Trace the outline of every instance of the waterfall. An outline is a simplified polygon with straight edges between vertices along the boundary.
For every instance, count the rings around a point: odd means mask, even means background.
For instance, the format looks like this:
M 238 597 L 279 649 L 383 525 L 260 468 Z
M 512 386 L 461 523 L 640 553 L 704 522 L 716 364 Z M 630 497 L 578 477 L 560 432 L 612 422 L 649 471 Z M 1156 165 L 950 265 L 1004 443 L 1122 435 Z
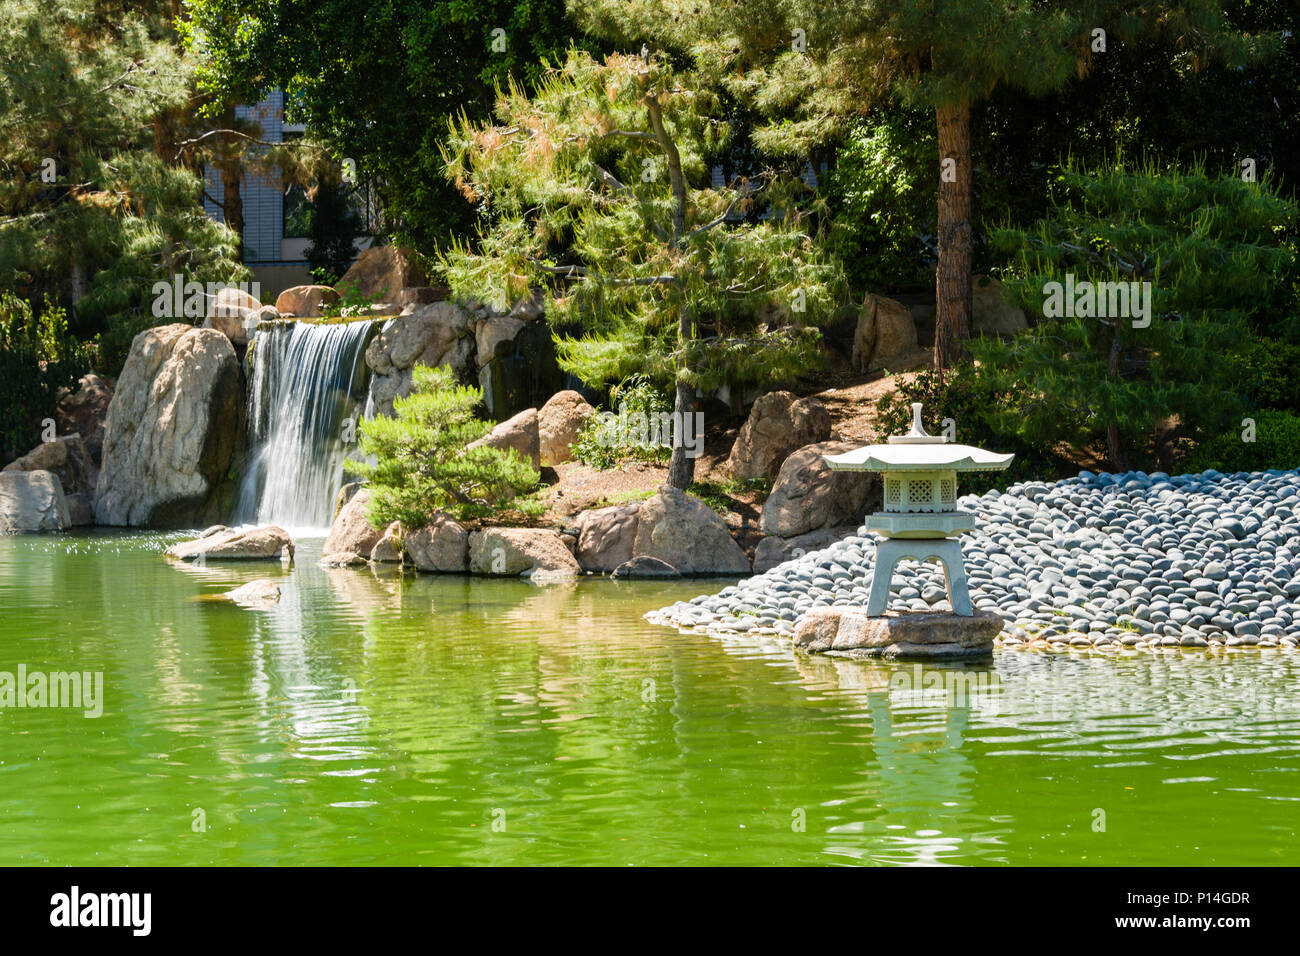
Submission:
M 240 523 L 276 524 L 288 529 L 323 533 L 331 525 L 334 497 L 344 482 L 345 426 L 350 417 L 354 432 L 369 381 L 363 353 L 376 323 L 369 320 L 328 324 L 285 322 L 257 330 L 250 348 L 251 370 L 248 391 L 248 431 L 250 451 L 236 516 Z

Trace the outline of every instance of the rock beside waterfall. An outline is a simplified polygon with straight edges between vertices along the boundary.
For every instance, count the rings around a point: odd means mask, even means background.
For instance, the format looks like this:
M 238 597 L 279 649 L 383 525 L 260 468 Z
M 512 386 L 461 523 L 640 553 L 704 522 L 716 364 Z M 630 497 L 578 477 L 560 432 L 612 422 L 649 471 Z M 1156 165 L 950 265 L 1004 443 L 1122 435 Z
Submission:
M 461 524 L 448 516 L 438 515 L 430 524 L 409 533 L 404 540 L 406 552 L 414 566 L 421 571 L 445 573 L 462 573 L 468 570 L 469 533 Z
M 551 397 L 538 412 L 538 424 L 541 465 L 551 467 L 569 461 L 572 457 L 571 447 L 588 419 L 597 412 L 576 390 L 564 390 Z
M 337 512 L 323 547 L 323 553 L 327 555 L 340 552 L 350 552 L 361 555 L 370 555 L 384 534 L 370 525 L 367 513 L 371 497 L 370 490 L 359 486 Z
M 97 483 L 98 472 L 80 436 L 74 434 L 59 437 L 49 442 L 42 442 L 26 454 L 5 466 L 4 471 L 49 471 L 57 474 L 65 495 L 93 494 Z
M 868 617 L 864 608 L 833 607 L 811 610 L 797 623 L 794 634 L 794 647 L 805 652 L 859 658 L 946 658 L 991 655 L 995 639 L 1004 626 L 1001 616 L 989 611 L 978 611 L 972 616 L 960 616 L 949 612 L 889 611 L 882 617 Z
M 71 527 L 83 527 L 95 525 L 93 499 L 88 494 L 74 494 L 72 495 L 64 495 L 69 514 Z
M 760 527 L 764 534 L 789 538 L 825 527 L 863 520 L 868 498 L 875 483 L 875 476 L 869 472 L 832 471 L 823 456 L 839 454 L 860 447 L 859 443 L 831 441 L 809 445 L 791 454 L 782 465 L 771 493 L 764 504 L 760 518 Z
M 817 398 L 809 397 L 800 399 L 787 390 L 763 394 L 754 402 L 748 418 L 739 433 L 728 458 L 727 467 L 735 477 L 742 479 L 776 478 L 783 462 L 794 450 L 831 438 L 831 421 L 829 412 Z
M 0 471 L 0 533 L 60 531 L 72 525 L 69 512 L 58 476 L 50 471 L 37 470 L 29 471 Z
M 751 570 L 748 558 L 732 536 L 723 519 L 702 501 L 670 486 L 663 486 L 658 493 L 639 505 L 633 552 L 635 557 L 648 556 L 664 562 L 683 575 L 730 574 L 748 574 Z
M 198 538 L 173 545 L 164 551 L 165 556 L 181 560 L 293 560 L 294 546 L 288 532 L 277 526 L 269 525 L 239 530 L 218 526 L 208 529 Z
M 412 368 L 417 364 L 431 367 L 448 366 L 458 381 L 469 382 L 473 379 L 475 345 L 471 314 L 455 302 L 442 301 L 416 307 L 411 313 L 392 318 L 369 344 L 364 358 L 371 371 L 370 396 L 376 414 L 392 415 L 394 398 L 409 395 L 412 385 Z
M 536 574 L 548 577 L 575 576 L 581 572 L 581 568 L 557 531 L 546 529 L 502 528 L 489 528 L 469 534 L 469 569 L 475 573 L 489 575 L 532 576 Z
M 276 298 L 275 307 L 281 315 L 289 315 L 300 318 L 317 318 L 324 316 L 324 310 L 339 303 L 340 295 L 336 290 L 328 286 L 318 285 L 300 285 L 285 290 Z
M 213 329 L 222 333 L 236 346 L 246 346 L 258 321 L 262 304 L 250 294 L 238 288 L 228 287 L 219 290 L 209 304 L 203 327 Z
M 375 563 L 401 563 L 403 556 L 403 532 L 400 522 L 393 522 L 385 530 L 370 552 L 370 562 Z
M 355 290 L 356 294 L 379 302 L 398 303 L 402 292 L 409 287 L 423 286 L 428 280 L 427 272 L 419 265 L 413 252 L 403 247 L 390 245 L 386 246 L 373 246 L 362 251 L 356 260 L 343 275 L 334 288 L 341 290 Z
M 113 382 L 94 373 L 88 373 L 80 378 L 76 388 L 61 390 L 56 409 L 56 420 L 59 433 L 79 434 L 92 461 L 97 468 L 101 460 L 106 418 L 114 392 Z
M 241 371 L 231 341 L 219 332 L 178 323 L 146 330 L 136 335 L 108 411 L 103 448 L 103 458 L 95 493 L 95 513 L 97 524 L 144 527 L 182 527 L 208 524 L 230 513 L 235 489 L 231 470 L 244 438 L 244 403 Z
M 540 468 L 540 446 L 538 422 L 538 413 L 536 409 L 527 409 L 509 419 L 498 424 L 485 436 L 469 444 L 466 448 L 474 448 L 482 446 L 503 450 L 513 449 L 536 470 Z

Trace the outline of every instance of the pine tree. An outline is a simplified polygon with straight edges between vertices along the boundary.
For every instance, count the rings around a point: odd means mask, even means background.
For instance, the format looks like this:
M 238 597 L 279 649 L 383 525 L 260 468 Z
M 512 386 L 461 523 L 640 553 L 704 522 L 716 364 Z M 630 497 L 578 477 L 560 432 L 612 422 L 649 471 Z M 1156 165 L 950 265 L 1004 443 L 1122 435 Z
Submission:
M 971 109 L 999 87 L 1009 86 L 1034 95 L 1062 87 L 1073 77 L 1084 74 L 1109 43 L 1129 42 L 1154 29 L 1169 34 L 1183 50 L 1185 67 L 1195 68 L 1212 54 L 1237 62 L 1267 45 L 1228 32 L 1220 3 L 1210 0 L 1135 3 L 1112 0 L 1025 3 L 1020 0 L 881 0 L 871 3 L 836 3 L 823 0 L 570 0 L 578 21 L 602 35 L 633 43 L 648 35 L 676 50 L 689 51 L 698 67 L 775 118 L 756 138 L 772 155 L 806 155 L 813 146 L 843 135 L 849 123 L 874 106 L 890 100 L 933 110 L 937 127 L 939 155 L 937 307 L 935 361 L 940 369 L 962 354 L 970 326 L 972 235 Z
M 727 141 L 727 126 L 716 119 L 717 98 L 648 49 L 641 56 L 613 55 L 602 61 L 575 50 L 563 67 L 546 74 L 531 97 L 514 83 L 500 96 L 496 126 L 461 121 L 451 135 L 446 155 L 449 178 L 485 212 L 478 243 L 454 245 L 443 264 L 456 292 L 505 305 L 544 285 L 553 291 L 547 307 L 562 367 L 594 386 L 609 386 L 638 373 L 675 390 L 673 410 L 680 421 L 693 413 L 698 392 L 724 385 L 736 388 L 788 380 L 820 362 L 818 324 L 831 312 L 838 294 L 834 269 L 821 258 L 798 199 L 804 185 L 765 175 L 714 187 L 707 158 Z M 690 485 L 694 466 L 683 441 L 675 440 L 667 481 L 679 489 Z
M 344 467 L 368 482 L 372 495 L 368 518 L 377 529 L 399 520 L 407 529 L 427 526 L 441 510 L 461 519 L 481 517 L 513 507 L 528 507 L 520 498 L 538 487 L 539 473 L 513 449 L 503 450 L 486 446 L 466 447 L 489 432 L 491 424 L 474 417 L 481 402 L 481 390 L 455 384 L 449 368 L 417 366 L 413 370 L 413 392 L 394 401 L 394 415 L 364 419 L 359 426 L 358 443 L 363 455 L 376 457 L 373 464 L 348 460 Z

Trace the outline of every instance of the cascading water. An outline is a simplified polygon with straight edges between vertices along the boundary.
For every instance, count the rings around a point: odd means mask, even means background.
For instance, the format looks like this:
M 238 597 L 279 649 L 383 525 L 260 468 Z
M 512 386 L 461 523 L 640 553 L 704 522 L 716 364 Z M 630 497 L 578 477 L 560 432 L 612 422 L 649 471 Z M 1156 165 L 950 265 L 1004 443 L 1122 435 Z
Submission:
M 331 525 L 334 497 L 344 481 L 346 419 L 358 420 L 368 385 L 363 353 L 375 324 L 372 320 L 329 324 L 286 322 L 257 330 L 252 345 L 251 370 L 248 395 L 249 458 L 236 516 L 241 523 L 276 524 L 288 529 L 322 531 Z

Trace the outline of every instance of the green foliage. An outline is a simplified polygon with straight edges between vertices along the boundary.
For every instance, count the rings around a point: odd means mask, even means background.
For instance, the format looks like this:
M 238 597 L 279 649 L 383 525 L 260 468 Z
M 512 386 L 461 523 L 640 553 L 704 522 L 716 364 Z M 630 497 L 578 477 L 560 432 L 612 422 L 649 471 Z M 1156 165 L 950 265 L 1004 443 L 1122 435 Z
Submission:
M 720 481 L 696 481 L 687 489 L 689 493 L 703 501 L 716 512 L 725 517 L 730 513 L 736 503 L 733 499 L 737 494 L 754 493 L 765 496 L 771 492 L 771 482 L 768 478 L 745 479 L 737 479 L 733 477 Z
M 1254 441 L 1245 441 L 1245 428 L 1237 424 L 1224 433 L 1212 437 L 1196 447 L 1180 471 L 1199 472 L 1212 469 L 1228 474 L 1241 471 L 1261 471 L 1271 469 L 1292 470 L 1300 467 L 1300 418 L 1290 413 L 1265 409 L 1247 414 L 1255 423 Z
M 651 441 L 649 422 L 652 418 L 658 420 L 671 413 L 671 405 L 645 376 L 633 376 L 610 390 L 610 405 L 618 409 L 617 413 L 606 412 L 588 418 L 571 447 L 573 458 L 597 470 L 610 470 L 623 461 L 634 460 L 653 462 L 667 462 L 671 449 L 671 433 L 665 436 L 661 432 L 659 441 Z M 647 422 L 645 430 L 637 430 L 636 422 Z
M 311 243 L 304 252 L 313 275 L 318 281 L 329 280 L 326 284 L 334 284 L 356 257 L 354 241 L 361 232 L 360 218 L 350 202 L 348 187 L 344 184 L 325 181 L 316 186 L 313 199 L 305 210 L 306 231 Z
M 486 210 L 478 244 L 456 244 L 443 259 L 444 270 L 453 291 L 504 305 L 517 301 L 538 285 L 552 289 L 546 312 L 555 330 L 559 365 L 593 387 L 605 387 L 640 373 L 665 390 L 680 382 L 703 391 L 721 385 L 772 385 L 819 366 L 819 327 L 842 296 L 837 271 L 821 254 L 800 204 L 804 185 L 768 176 L 713 188 L 707 158 L 727 140 L 728 127 L 712 118 L 719 100 L 660 58 L 614 55 L 601 62 L 574 50 L 563 67 L 546 74 L 531 96 L 513 83 L 499 98 L 499 127 L 463 121 L 455 127 L 446 155 L 448 178 Z
M 35 315 L 28 303 L 8 293 L 0 293 L 0 461 L 7 462 L 31 449 L 41 438 L 40 420 L 53 416 L 59 389 L 72 386 L 92 366 L 93 346 L 84 345 L 68 334 L 65 312 L 47 299 L 41 312 Z
M 489 432 L 491 425 L 473 416 L 482 399 L 480 389 L 455 384 L 449 368 L 416 366 L 413 372 L 414 391 L 407 397 L 394 400 L 394 417 L 377 417 L 361 421 L 358 442 L 363 455 L 376 457 L 375 464 L 347 461 L 344 467 L 367 482 L 373 495 L 368 517 L 377 529 L 397 520 L 411 530 L 427 525 L 440 510 L 461 519 L 480 518 L 514 508 L 528 511 L 527 496 L 538 487 L 539 474 L 513 449 L 504 451 L 483 446 L 465 447 Z
M 393 0 L 378 5 L 370 0 L 192 0 L 187 4 L 193 21 L 192 44 L 206 53 L 199 73 L 202 90 L 236 101 L 253 102 L 273 87 L 284 88 L 289 116 L 306 124 L 340 156 L 355 159 L 359 177 L 377 184 L 388 224 L 404 243 L 431 253 L 451 236 L 465 234 L 473 225 L 473 207 L 442 179 L 440 151 L 451 115 L 462 113 L 480 121 L 490 114 L 495 86 L 511 75 L 527 83 L 540 76 L 542 59 L 560 56 L 576 37 L 561 0 L 476 0 L 472 3 Z
M 922 268 L 934 245 L 936 210 L 934 160 L 937 150 L 932 119 L 918 111 L 898 109 L 880 113 L 853 130 L 837 152 L 837 165 L 827 178 L 825 189 L 832 218 L 827 247 L 843 266 L 855 300 L 859 301 L 868 293 L 918 285 L 924 275 Z
M 1300 345 L 1273 339 L 1263 338 L 1256 343 L 1248 364 L 1247 376 L 1243 381 L 1249 406 L 1300 414 Z
M 971 472 L 960 475 L 960 493 L 982 493 L 992 488 L 1004 488 L 1019 481 L 1036 480 L 1054 480 L 1062 474 L 1062 465 L 1048 446 L 1031 443 L 1015 427 L 1021 401 L 1021 392 L 1015 384 L 986 374 L 975 366 L 966 363 L 953 365 L 940 376 L 934 369 L 926 369 L 910 380 L 899 379 L 897 388 L 883 397 L 878 404 L 877 441 L 908 432 L 912 421 L 911 403 L 922 402 L 926 429 L 932 435 L 944 434 L 943 420 L 953 419 L 956 441 L 1002 453 L 1014 453 L 1016 457 L 1005 471 L 997 472 Z
M 1013 416 L 1018 434 L 1035 447 L 1050 448 L 1062 443 L 1080 452 L 1104 443 L 1115 468 L 1153 459 L 1157 426 L 1176 420 L 1179 436 L 1196 440 L 1220 431 L 1239 416 L 1247 399 L 1250 330 L 1281 331 L 1295 255 L 1282 239 L 1296 221 L 1297 207 L 1278 198 L 1266 184 L 1249 184 L 1232 175 L 1212 176 L 1198 168 L 1188 172 L 1132 171 L 1117 165 L 1090 176 L 1068 166 L 1057 174 L 1051 214 L 1033 230 L 1006 228 L 993 232 L 993 244 L 1011 259 L 1003 280 L 1022 306 L 1045 318 L 1010 342 L 972 341 L 971 350 L 995 388 L 1018 395 Z M 1150 325 L 1112 316 L 1048 317 L 1048 282 L 1065 283 L 1067 273 L 1077 282 L 1151 282 Z

